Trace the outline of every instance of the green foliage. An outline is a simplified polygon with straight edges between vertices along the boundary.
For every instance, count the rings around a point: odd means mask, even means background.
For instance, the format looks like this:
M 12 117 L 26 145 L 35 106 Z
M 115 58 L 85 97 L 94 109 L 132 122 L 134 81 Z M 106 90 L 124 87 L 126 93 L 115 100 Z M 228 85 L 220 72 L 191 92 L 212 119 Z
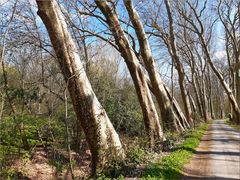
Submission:
M 34 146 L 39 143 L 38 135 L 38 131 L 42 126 L 46 125 L 46 119 L 34 117 L 33 116 L 22 114 L 24 115 L 18 115 L 14 117 L 7 117 L 2 120 L 0 128 L 1 134 L 1 140 L 2 144 L 9 146 L 21 147 L 24 148 L 23 145 L 24 147 L 23 141 L 27 142 L 29 146 Z
M 129 149 L 127 152 L 127 157 L 130 161 L 131 162 L 137 164 L 141 164 L 139 163 L 143 162 L 145 155 L 145 151 L 141 148 L 138 146 L 134 147 L 133 149 Z
M 15 180 L 19 179 L 19 173 L 16 169 L 12 168 L 8 168 L 10 169 L 6 169 L 1 172 L 1 177 L 2 177 L 8 180 Z
M 180 175 L 181 170 L 184 164 L 186 164 L 189 160 L 194 152 L 199 143 L 202 136 L 206 130 L 209 124 L 205 124 L 195 130 L 188 133 L 186 137 L 186 140 L 181 144 L 177 145 L 177 146 L 169 156 L 164 156 L 166 157 L 161 158 L 159 162 L 152 164 L 146 168 L 145 172 L 143 173 L 143 177 L 148 178 L 166 179 L 167 180 L 172 179 L 170 180 L 178 179 Z
M 120 82 L 115 78 L 116 74 L 114 74 L 113 70 L 108 70 L 110 69 L 116 69 L 114 64 L 112 64 L 109 60 L 105 60 L 112 66 L 108 69 L 109 66 L 109 65 L 99 67 L 91 66 L 89 74 L 90 79 L 94 90 L 97 96 L 107 113 L 111 121 L 118 132 L 132 136 L 142 135 L 144 131 L 144 127 L 142 122 L 142 114 L 140 106 L 137 98 L 135 89 L 131 81 L 127 78 L 123 78 Z
M 37 87 L 31 87 L 31 89 L 26 90 L 21 88 L 11 87 L 9 89 L 8 87 L 8 92 L 11 99 L 16 101 L 16 100 L 20 101 L 20 100 L 24 102 L 25 104 L 30 100 L 36 101 L 38 100 L 38 96 L 37 94 L 39 90 Z
M 144 141 L 145 141 L 145 139 L 139 138 L 135 138 L 128 141 L 128 145 L 125 149 L 126 156 L 124 160 L 109 160 L 103 172 L 98 175 L 98 177 L 101 177 L 115 179 L 120 179 L 132 173 L 136 168 L 138 166 L 149 161 L 150 157 L 152 157 L 152 152 L 142 146 L 141 147 L 141 142 Z
M 50 160 L 49 163 L 55 167 L 56 167 L 56 171 L 59 173 L 62 172 L 65 166 L 65 163 L 60 160 L 56 159 L 54 160 Z
M 105 168 L 101 173 L 97 175 L 98 177 L 111 178 L 115 178 L 121 176 L 123 176 L 127 174 L 131 168 L 128 166 L 127 166 L 126 162 L 122 161 L 110 160 L 108 164 Z
M 180 139 L 181 135 L 180 133 L 172 132 L 167 132 L 165 135 L 165 140 L 166 141 L 162 142 L 161 146 L 162 144 L 162 150 L 165 151 L 171 151 L 174 147 L 174 146 Z
M 15 156 L 18 152 L 18 148 L 14 146 L 10 146 L 0 145 L 0 166 L 3 168 L 7 163 L 9 159 L 9 157 L 14 157 L 14 154 Z M 1 176 L 1 172 L 0 174 Z
M 28 161 L 29 161 L 30 157 L 30 154 L 27 152 L 25 152 L 22 156 L 24 164 L 25 163 Z

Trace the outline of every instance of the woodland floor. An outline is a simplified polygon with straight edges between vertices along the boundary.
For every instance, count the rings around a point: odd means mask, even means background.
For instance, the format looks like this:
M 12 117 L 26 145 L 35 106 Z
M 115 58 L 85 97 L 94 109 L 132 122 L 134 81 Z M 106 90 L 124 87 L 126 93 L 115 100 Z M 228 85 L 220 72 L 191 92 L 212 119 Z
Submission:
M 189 164 L 185 165 L 183 170 L 183 174 L 182 180 L 208 179 L 215 180 L 231 180 L 240 179 L 240 132 L 225 124 L 224 120 L 215 120 L 210 126 L 208 130 L 203 137 L 199 146 L 194 153 L 194 155 Z
M 10 163 L 12 164 L 9 169 L 13 169 L 17 174 L 17 179 L 26 180 L 44 180 L 67 179 L 72 179 L 71 176 L 70 169 L 63 166 L 63 164 L 68 164 L 67 153 L 66 151 L 57 150 L 53 153 L 52 151 L 47 153 L 41 148 L 34 150 L 29 158 L 13 158 L 14 160 Z M 79 154 L 72 152 L 71 155 L 73 159 L 74 159 L 76 163 L 74 169 L 75 178 L 80 179 L 89 175 L 90 174 L 90 170 L 91 156 L 89 150 L 86 151 Z M 56 159 L 60 159 L 57 162 Z M 6 178 L 0 178 L 1 180 Z

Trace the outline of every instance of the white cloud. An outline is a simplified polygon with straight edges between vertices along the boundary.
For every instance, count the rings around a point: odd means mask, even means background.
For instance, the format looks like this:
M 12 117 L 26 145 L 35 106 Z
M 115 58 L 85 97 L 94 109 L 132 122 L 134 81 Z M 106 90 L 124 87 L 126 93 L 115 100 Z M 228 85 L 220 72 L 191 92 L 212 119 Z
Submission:
M 226 56 L 226 51 L 222 50 L 223 51 L 218 51 L 214 53 L 214 58 L 219 59 L 221 59 L 226 58 L 227 54 Z
M 10 0 L 0 0 L 0 5 L 1 5 L 7 2 L 8 1 Z

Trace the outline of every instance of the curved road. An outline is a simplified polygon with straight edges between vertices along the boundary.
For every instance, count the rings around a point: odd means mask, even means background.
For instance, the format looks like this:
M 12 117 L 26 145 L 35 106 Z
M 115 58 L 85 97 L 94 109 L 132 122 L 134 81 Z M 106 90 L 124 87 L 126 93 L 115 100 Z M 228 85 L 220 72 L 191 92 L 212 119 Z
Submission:
M 197 148 L 195 153 L 189 164 L 186 165 L 183 170 L 183 175 L 182 180 L 193 180 L 197 179 L 216 180 L 240 180 L 240 133 L 224 123 L 224 120 L 215 120 L 210 126 L 208 130 L 203 137 L 198 148 Z

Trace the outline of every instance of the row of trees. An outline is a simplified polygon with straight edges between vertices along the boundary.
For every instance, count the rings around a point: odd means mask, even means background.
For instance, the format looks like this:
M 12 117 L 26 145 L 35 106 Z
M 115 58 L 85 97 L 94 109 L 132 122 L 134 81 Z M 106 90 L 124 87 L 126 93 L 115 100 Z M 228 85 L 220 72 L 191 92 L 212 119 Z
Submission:
M 125 155 L 124 149 L 116 129 L 117 120 L 112 119 L 106 114 L 110 113 L 110 117 L 120 118 L 113 115 L 120 112 L 115 111 L 111 115 L 111 110 L 102 97 L 100 92 L 94 87 L 94 80 L 100 74 L 94 75 L 96 59 L 95 54 L 99 54 L 96 45 L 89 47 L 96 41 L 100 41 L 105 44 L 110 55 L 110 50 L 121 55 L 115 74 L 116 83 L 121 77 L 118 72 L 125 68 L 129 71 L 129 75 L 123 79 L 131 79 L 136 94 L 141 110 L 149 147 L 152 149 L 165 139 L 164 133 L 168 131 L 185 131 L 197 124 L 201 119 L 205 120 L 225 117 L 224 113 L 231 113 L 233 122 L 240 124 L 240 111 L 239 107 L 240 97 L 240 69 L 239 12 L 240 4 L 237 0 L 195 1 L 140 1 L 135 4 L 132 0 L 114 1 L 106 0 L 84 1 L 78 0 L 72 1 L 36 0 L 39 15 L 47 30 L 50 40 L 35 13 L 34 4 L 30 1 L 27 7 L 21 2 L 15 1 L 9 4 L 7 12 L 11 8 L 10 19 L 3 20 L 1 52 L 2 76 L 3 87 L 2 99 L 7 99 L 12 114 L 17 115 L 20 107 L 15 105 L 9 80 L 12 62 L 7 63 L 6 59 L 17 59 L 16 66 L 22 81 L 18 88 L 24 94 L 28 88 L 33 99 L 22 98 L 22 111 L 26 109 L 37 116 L 43 116 L 42 101 L 47 98 L 46 93 L 53 95 L 44 108 L 48 108 L 48 115 L 54 111 L 54 107 L 48 107 L 55 97 L 58 101 L 68 103 L 67 88 L 77 119 L 76 124 L 80 124 L 91 151 L 93 174 L 103 169 L 106 162 L 111 159 L 123 159 Z M 171 70 L 166 73 L 172 77 L 166 79 L 159 71 L 158 64 L 168 62 Z M 30 77 L 39 83 L 35 86 L 28 85 L 24 82 Z M 57 68 L 52 61 L 53 58 L 57 61 L 65 81 L 63 82 Z M 218 35 L 222 36 L 224 45 L 219 43 Z M 219 52 L 224 54 L 222 60 L 216 56 Z M 31 72 L 37 73 L 38 77 L 32 77 Z M 32 51 L 36 52 L 36 57 L 33 56 Z M 215 31 L 221 27 L 221 32 Z M 30 87 L 37 87 L 34 91 Z M 164 58 L 159 52 L 164 53 Z M 24 56 L 19 59 L 19 54 Z M 167 69 L 164 64 L 162 69 Z M 27 43 L 27 49 L 23 48 Z M 24 53 L 19 49 L 25 49 Z M 118 87 L 122 85 L 118 81 Z M 2 107 L 1 115 L 4 112 Z M 173 79 L 176 74 L 177 79 Z

